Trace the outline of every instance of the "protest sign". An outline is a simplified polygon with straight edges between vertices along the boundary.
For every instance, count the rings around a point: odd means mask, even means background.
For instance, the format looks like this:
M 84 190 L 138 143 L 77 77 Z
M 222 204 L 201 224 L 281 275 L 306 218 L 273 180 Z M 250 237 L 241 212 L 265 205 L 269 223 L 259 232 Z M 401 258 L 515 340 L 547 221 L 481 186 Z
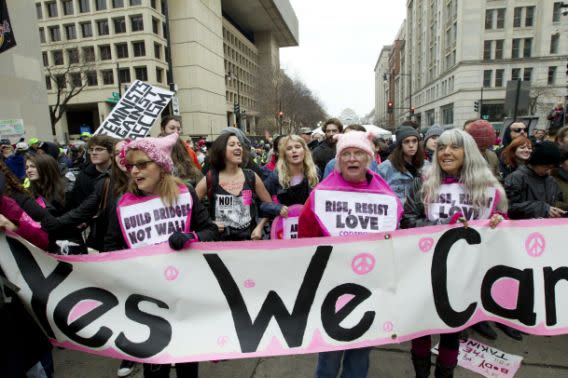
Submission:
M 229 359 L 322 352 L 402 342 L 432 333 L 456 332 L 480 321 L 497 321 L 525 332 L 538 335 L 568 334 L 568 265 L 565 250 L 566 219 L 533 221 L 504 221 L 495 229 L 488 228 L 488 221 L 473 221 L 468 228 L 445 225 L 360 236 L 283 240 L 192 244 L 189 250 L 174 252 L 165 244 L 96 255 L 60 256 L 49 255 L 16 237 L 0 234 L 0 265 L 7 278 L 19 288 L 18 294 L 56 345 L 113 357 L 156 363 Z
M 0 138 L 5 139 L 3 138 L 9 139 L 11 143 L 17 143 L 24 134 L 25 133 L 23 119 L 9 119 L 7 120 L 0 120 Z
M 464 189 L 461 183 L 441 184 L 438 193 L 438 197 L 428 207 L 428 218 L 432 220 L 439 219 L 445 219 L 450 218 L 460 211 L 467 220 L 478 219 L 485 219 L 489 218 L 498 202 L 495 200 L 497 193 L 496 189 L 490 188 L 486 190 L 486 206 L 480 211 L 473 206 L 472 198 Z
M 298 224 L 299 216 L 303 208 L 303 205 L 293 205 L 288 207 L 288 213 L 287 217 L 278 216 L 273 220 L 271 228 L 271 240 L 282 239 L 294 239 L 298 238 Z
M 16 46 L 16 42 L 11 24 L 6 2 L 6 0 L 0 0 L 0 53 L 1 53 L 15 46 Z
M 138 80 L 133 82 L 126 92 L 120 99 L 111 112 L 95 132 L 95 134 L 102 134 L 123 139 L 135 139 L 147 136 L 154 122 L 172 98 L 173 92 L 157 87 L 155 87 Z
M 475 372 L 489 378 L 512 378 L 520 367 L 523 357 L 506 353 L 475 340 L 467 338 L 460 340 L 460 344 L 458 358 L 458 365 L 467 369 Z M 433 354 L 438 354 L 438 345 L 432 349 Z

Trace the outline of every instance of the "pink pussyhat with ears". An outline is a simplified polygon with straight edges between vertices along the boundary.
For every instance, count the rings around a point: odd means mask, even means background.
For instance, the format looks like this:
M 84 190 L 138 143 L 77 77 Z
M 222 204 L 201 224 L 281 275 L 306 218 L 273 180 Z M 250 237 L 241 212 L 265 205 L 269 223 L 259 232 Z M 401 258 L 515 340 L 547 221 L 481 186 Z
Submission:
M 179 136 L 177 133 L 173 133 L 167 136 L 158 138 L 148 137 L 134 140 L 124 145 L 120 156 L 122 165 L 127 165 L 126 155 L 129 150 L 138 150 L 142 151 L 154 162 L 163 168 L 166 173 L 171 173 L 173 169 L 173 162 L 171 156 L 173 148 L 176 143 Z
M 337 134 L 333 137 L 337 140 L 336 147 L 336 160 L 339 160 L 341 154 L 344 149 L 349 148 L 357 148 L 365 151 L 373 160 L 374 154 L 371 144 L 373 137 L 372 133 L 368 132 L 356 131 L 350 131 L 343 134 Z

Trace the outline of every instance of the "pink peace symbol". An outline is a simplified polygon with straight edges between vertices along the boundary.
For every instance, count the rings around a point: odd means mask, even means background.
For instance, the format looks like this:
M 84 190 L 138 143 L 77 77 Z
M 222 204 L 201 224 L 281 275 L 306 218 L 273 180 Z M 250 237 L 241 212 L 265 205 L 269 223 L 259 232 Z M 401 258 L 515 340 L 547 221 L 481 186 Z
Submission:
M 430 237 L 424 237 L 420 239 L 418 245 L 419 249 L 424 253 L 429 252 L 433 246 L 434 244 L 434 239 Z
M 544 252 L 546 244 L 544 237 L 541 233 L 536 232 L 528 235 L 527 239 L 525 241 L 525 249 L 528 255 L 534 257 L 540 257 Z
M 367 253 L 362 253 L 357 255 L 353 258 L 351 266 L 354 273 L 361 275 L 366 274 L 373 270 L 376 260 L 371 254 Z
M 165 279 L 169 281 L 171 281 L 177 279 L 179 275 L 179 271 L 174 267 L 173 266 L 169 266 L 165 269 L 164 273 Z
M 392 322 L 388 321 L 383 324 L 383 330 L 386 332 L 391 332 L 394 328 L 394 326 Z
M 244 281 L 244 287 L 247 288 L 254 288 L 256 285 L 255 281 L 251 279 L 248 279 Z

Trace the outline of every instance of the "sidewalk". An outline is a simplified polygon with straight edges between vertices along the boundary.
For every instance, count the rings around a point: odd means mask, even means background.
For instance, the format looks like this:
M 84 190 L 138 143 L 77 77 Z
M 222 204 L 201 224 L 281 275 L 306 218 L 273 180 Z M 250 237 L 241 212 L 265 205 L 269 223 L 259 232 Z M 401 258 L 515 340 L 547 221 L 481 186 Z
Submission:
M 548 337 L 525 336 L 521 343 L 513 341 L 499 331 L 498 341 L 492 342 L 472 332 L 471 337 L 509 353 L 524 356 L 523 364 L 515 377 L 520 378 L 553 378 L 568 377 L 568 335 Z M 312 355 L 293 356 L 234 360 L 215 363 L 206 362 L 200 364 L 200 378 L 267 378 L 312 377 L 318 356 Z M 119 361 L 74 351 L 55 349 L 54 354 L 56 366 L 56 378 L 115 378 Z M 376 348 L 372 351 L 369 378 L 414 377 L 409 353 L 410 343 L 404 343 L 399 345 L 395 344 Z M 480 375 L 458 367 L 454 375 L 455 378 L 469 378 L 480 377 Z M 143 378 L 142 367 L 138 364 L 131 378 Z M 176 377 L 173 372 L 170 377 Z

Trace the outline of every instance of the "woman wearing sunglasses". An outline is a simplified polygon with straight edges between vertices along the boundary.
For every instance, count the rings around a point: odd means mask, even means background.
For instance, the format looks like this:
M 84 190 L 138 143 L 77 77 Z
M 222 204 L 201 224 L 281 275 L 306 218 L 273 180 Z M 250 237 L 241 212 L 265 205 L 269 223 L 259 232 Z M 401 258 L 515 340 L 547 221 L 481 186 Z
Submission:
M 183 243 L 194 241 L 213 241 L 218 239 L 217 227 L 210 219 L 207 210 L 201 203 L 191 185 L 186 185 L 178 178 L 172 175 L 173 163 L 171 156 L 172 150 L 179 137 L 174 133 L 165 137 L 137 139 L 125 145 L 120 156 L 131 177 L 126 193 L 116 203 L 116 212 L 111 212 L 108 231 L 105 240 L 105 252 L 130 248 L 134 248 L 166 242 L 175 233 L 183 233 L 186 238 Z M 144 378 L 168 376 L 171 365 L 162 365 L 144 364 Z M 181 377 L 198 377 L 198 363 L 182 363 L 176 365 L 177 375 Z M 155 214 L 161 214 L 158 218 Z

